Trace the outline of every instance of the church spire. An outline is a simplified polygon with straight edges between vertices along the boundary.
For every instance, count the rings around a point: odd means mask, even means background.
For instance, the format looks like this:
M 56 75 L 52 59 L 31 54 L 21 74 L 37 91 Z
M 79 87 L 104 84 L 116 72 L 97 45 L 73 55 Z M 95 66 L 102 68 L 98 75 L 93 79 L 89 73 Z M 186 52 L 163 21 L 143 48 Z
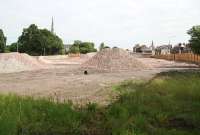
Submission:
M 51 30 L 51 33 L 54 34 L 54 21 L 52 16 Z
M 155 49 L 154 42 L 152 39 L 151 48 L 153 51 Z
M 150 45 L 154 46 L 154 41 L 152 39 L 152 44 Z

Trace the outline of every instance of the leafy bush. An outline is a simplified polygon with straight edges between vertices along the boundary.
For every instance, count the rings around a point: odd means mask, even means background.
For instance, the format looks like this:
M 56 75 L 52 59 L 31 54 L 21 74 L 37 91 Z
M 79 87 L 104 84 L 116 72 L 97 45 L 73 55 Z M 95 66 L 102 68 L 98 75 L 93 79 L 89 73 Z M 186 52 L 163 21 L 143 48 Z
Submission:
M 80 53 L 84 54 L 92 52 L 96 52 L 97 50 L 93 47 L 95 47 L 94 43 L 90 42 L 84 42 L 76 40 L 75 42 L 74 40 L 74 43 L 71 47 L 69 51 L 71 53 Z
M 12 44 L 8 46 L 8 50 L 11 52 L 17 52 L 17 43 L 12 43 Z

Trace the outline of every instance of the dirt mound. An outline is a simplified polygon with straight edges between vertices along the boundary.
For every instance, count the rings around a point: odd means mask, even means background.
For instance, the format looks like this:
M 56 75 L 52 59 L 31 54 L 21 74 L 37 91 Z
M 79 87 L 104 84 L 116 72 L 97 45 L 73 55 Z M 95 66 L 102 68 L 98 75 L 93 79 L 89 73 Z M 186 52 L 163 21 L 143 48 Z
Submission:
M 0 73 L 6 73 L 19 72 L 24 71 L 35 70 L 45 68 L 44 64 L 36 59 L 36 58 L 33 57 L 28 55 L 29 54 L 11 53 L 3 53 L 1 54 L 0 55 Z
M 99 52 L 94 56 L 83 64 L 82 63 L 82 68 L 85 69 L 92 69 L 102 71 L 110 71 L 108 72 L 117 71 L 124 71 L 138 69 L 144 69 L 148 67 L 141 62 L 136 59 L 132 56 L 126 51 L 122 49 L 116 48 L 112 48 L 114 49 L 105 49 L 100 52 Z

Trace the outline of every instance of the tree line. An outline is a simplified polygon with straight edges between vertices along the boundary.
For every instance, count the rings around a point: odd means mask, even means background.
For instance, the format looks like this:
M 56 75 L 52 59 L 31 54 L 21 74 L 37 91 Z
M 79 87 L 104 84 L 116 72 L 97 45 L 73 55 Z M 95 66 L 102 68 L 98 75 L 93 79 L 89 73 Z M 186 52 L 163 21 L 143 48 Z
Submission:
M 2 40 L 4 36 L 3 32 L 1 29 L 0 38 L 1 38 L 0 42 L 0 48 L 1 52 L 15 52 L 26 53 L 30 55 L 36 55 L 34 56 L 43 55 L 48 55 L 61 54 L 62 52 L 63 47 L 63 43 L 61 39 L 57 35 L 50 32 L 49 30 L 45 29 L 39 29 L 35 24 L 31 24 L 28 28 L 24 28 L 22 33 L 20 37 L 19 35 L 18 41 L 8 46 L 6 46 L 6 42 Z M 4 39 L 6 39 L 5 37 Z
M 95 44 L 92 42 L 83 42 L 79 40 L 75 40 L 77 41 L 74 41 L 73 45 L 69 48 L 69 53 L 80 53 L 84 54 L 92 52 L 96 52 L 98 50 L 96 49 L 95 48 Z
M 6 46 L 7 37 L 4 34 L 2 29 L 0 29 L 0 53 L 9 52 L 17 52 L 26 53 L 30 55 L 50 55 L 61 54 L 63 53 L 64 45 L 62 39 L 60 38 L 55 34 L 46 29 L 39 29 L 35 24 L 31 24 L 28 28 L 24 28 L 21 36 L 19 36 L 18 41 L 8 46 Z M 93 42 L 83 42 L 78 40 L 77 39 L 69 49 L 69 53 L 83 53 L 83 54 L 91 52 L 96 52 L 95 45 Z M 190 46 L 192 50 L 195 54 L 200 54 L 200 25 L 198 26 L 194 26 L 187 32 L 191 37 L 189 41 Z M 99 47 L 99 51 L 105 48 L 109 48 L 109 46 L 107 46 L 103 43 L 101 43 Z
M 4 34 L 2 29 L 0 29 L 0 53 L 9 52 L 14 52 L 27 53 L 27 54 L 36 56 L 43 55 L 49 55 L 62 54 L 65 52 L 64 47 L 64 45 L 62 39 L 60 38 L 55 34 L 46 29 L 39 29 L 35 24 L 31 24 L 28 28 L 24 28 L 22 33 L 19 37 L 17 42 L 13 43 L 10 45 L 6 46 L 6 41 L 7 39 L 5 35 Z M 70 53 L 83 53 L 83 54 L 91 52 L 96 52 L 95 45 L 93 42 L 84 42 L 77 40 L 76 40 L 72 46 L 70 48 Z
M 69 53 L 79 53 L 84 54 L 92 52 L 96 52 L 98 50 L 95 48 L 95 44 L 92 42 L 83 42 L 79 40 L 75 40 L 77 41 L 74 41 L 73 45 L 69 48 Z M 111 47 L 107 46 L 102 42 L 99 47 L 99 51 L 100 51 L 106 48 L 110 48 Z

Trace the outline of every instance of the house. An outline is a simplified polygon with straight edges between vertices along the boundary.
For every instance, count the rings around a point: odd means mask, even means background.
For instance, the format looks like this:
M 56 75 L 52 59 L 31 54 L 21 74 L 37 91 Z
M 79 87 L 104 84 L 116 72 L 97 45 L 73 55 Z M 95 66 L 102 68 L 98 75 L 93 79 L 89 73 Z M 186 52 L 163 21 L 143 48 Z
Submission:
M 141 53 L 141 46 L 138 44 L 136 44 L 133 48 L 133 52 L 136 53 Z
M 184 44 L 180 43 L 179 44 L 173 47 L 172 52 L 173 53 L 190 53 L 191 51 L 190 45 L 188 44 L 182 43 Z
M 182 44 L 185 46 L 183 50 L 183 53 L 192 53 L 191 44 L 184 44 L 186 43 Z
M 147 47 L 148 46 L 144 46 L 141 48 L 142 54 L 152 54 L 152 52 L 151 48 Z
M 144 54 L 149 53 L 147 54 L 151 53 L 152 53 L 152 52 L 151 48 L 147 47 L 146 45 L 142 45 L 136 44 L 133 48 L 133 52 L 136 53 L 140 53 Z
M 65 53 L 68 53 L 72 45 L 70 44 L 64 44 L 64 47 Z
M 152 40 L 152 43 L 150 47 L 145 46 L 147 45 L 142 45 L 136 44 L 133 48 L 133 52 L 136 53 L 140 53 L 146 55 L 155 55 L 155 50 L 154 43 Z
M 163 46 L 158 46 L 155 50 L 155 55 L 165 55 L 170 54 L 172 49 L 172 45 L 161 45 Z

